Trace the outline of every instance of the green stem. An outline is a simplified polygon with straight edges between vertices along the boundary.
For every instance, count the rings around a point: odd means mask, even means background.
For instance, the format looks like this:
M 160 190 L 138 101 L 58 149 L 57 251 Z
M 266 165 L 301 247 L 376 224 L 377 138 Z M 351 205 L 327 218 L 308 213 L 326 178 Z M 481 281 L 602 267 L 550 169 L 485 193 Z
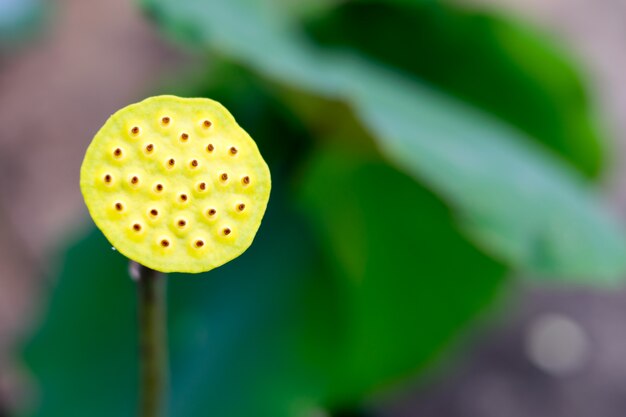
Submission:
M 164 274 L 135 263 L 131 267 L 131 276 L 137 281 L 138 289 L 139 331 L 140 353 L 140 398 L 139 417 L 164 417 L 167 404 L 168 378 L 166 315 L 166 278 Z

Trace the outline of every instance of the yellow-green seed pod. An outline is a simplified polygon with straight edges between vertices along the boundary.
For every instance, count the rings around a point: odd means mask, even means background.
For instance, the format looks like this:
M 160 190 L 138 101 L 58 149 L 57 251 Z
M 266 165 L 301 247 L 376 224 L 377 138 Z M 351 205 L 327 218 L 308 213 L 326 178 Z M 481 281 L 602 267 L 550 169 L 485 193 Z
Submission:
M 270 172 L 254 141 L 236 122 L 231 114 L 218 102 L 203 98 L 181 98 L 173 96 L 157 96 L 123 108 L 110 117 L 94 138 L 87 151 L 81 169 L 81 189 L 88 209 L 94 221 L 115 248 L 130 259 L 157 271 L 196 273 L 211 270 L 237 257 L 250 246 L 259 227 L 268 202 L 271 186 Z

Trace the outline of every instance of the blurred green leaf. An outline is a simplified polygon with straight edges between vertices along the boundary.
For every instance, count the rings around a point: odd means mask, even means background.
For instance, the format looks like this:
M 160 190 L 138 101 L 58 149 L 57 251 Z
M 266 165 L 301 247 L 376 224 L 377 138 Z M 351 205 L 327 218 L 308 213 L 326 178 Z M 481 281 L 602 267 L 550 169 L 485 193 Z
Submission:
M 480 252 L 456 230 L 448 209 L 433 195 L 410 178 L 380 161 L 364 159 L 351 152 L 324 152 L 312 162 L 305 177 L 302 196 L 303 206 L 311 219 L 322 244 L 338 275 L 347 278 L 340 281 L 343 291 L 341 302 L 345 310 L 345 328 L 339 336 L 341 348 L 335 351 L 337 358 L 334 374 L 330 381 L 330 401 L 341 404 L 381 386 L 390 387 L 411 376 L 432 360 L 450 340 L 495 297 L 505 274 L 505 268 Z
M 496 16 L 435 2 L 406 2 L 401 6 L 395 2 L 369 1 L 345 2 L 330 12 L 319 15 L 306 26 L 317 41 L 329 46 L 352 49 L 414 75 L 457 97 L 470 102 L 507 121 L 564 156 L 587 175 L 598 175 L 601 167 L 600 139 L 580 77 L 561 51 L 545 36 L 541 36 L 523 26 Z
M 576 172 L 532 142 L 524 135 L 494 118 L 401 73 L 349 53 L 325 50 L 308 41 L 297 28 L 297 23 L 268 1 L 255 0 L 142 0 L 143 5 L 160 25 L 179 39 L 197 42 L 249 66 L 265 77 L 333 99 L 346 102 L 378 141 L 381 151 L 399 168 L 431 187 L 456 209 L 461 227 L 482 247 L 515 267 L 530 273 L 609 281 L 621 278 L 626 269 L 626 244 L 616 222 L 598 202 L 597 196 Z
M 113 251 L 110 244 L 96 231 L 69 250 L 65 256 L 59 276 L 52 277 L 54 288 L 46 317 L 43 324 L 29 344 L 26 353 L 27 362 L 32 368 L 40 386 L 36 391 L 39 395 L 39 406 L 34 414 L 38 416 L 57 416 L 88 415 L 95 417 L 118 415 L 132 415 L 138 391 L 136 386 L 138 371 L 135 337 L 136 333 L 133 283 L 127 276 L 127 261 L 118 253 Z
M 0 3 L 0 47 L 5 47 L 33 31 L 42 20 L 45 13 L 50 6 L 42 0 L 2 0 Z

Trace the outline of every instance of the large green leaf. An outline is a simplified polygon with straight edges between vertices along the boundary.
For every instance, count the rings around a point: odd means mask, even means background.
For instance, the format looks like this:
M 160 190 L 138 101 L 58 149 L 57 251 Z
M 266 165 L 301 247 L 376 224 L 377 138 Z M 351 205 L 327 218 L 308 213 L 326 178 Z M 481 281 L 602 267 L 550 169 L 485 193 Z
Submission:
M 345 330 L 336 337 L 341 341 L 329 394 L 332 402 L 345 403 L 379 386 L 393 386 L 429 363 L 446 343 L 493 298 L 499 288 L 505 273 L 504 268 L 474 248 L 454 227 L 449 210 L 431 193 L 418 185 L 410 178 L 380 161 L 364 159 L 351 152 L 324 152 L 312 162 L 305 177 L 302 195 L 303 206 L 312 220 L 323 247 L 339 276 L 348 278 L 341 281 L 341 301 L 345 310 Z
M 66 416 L 80 414 L 87 414 L 95 417 L 117 415 L 132 415 L 137 394 L 135 375 L 138 371 L 135 339 L 136 335 L 133 283 L 127 277 L 127 263 L 121 255 L 112 251 L 111 247 L 100 234 L 93 234 L 69 250 L 58 276 L 52 276 L 54 288 L 45 320 L 35 336 L 30 342 L 26 357 L 40 385 L 36 391 L 39 396 L 34 415 Z
M 355 49 L 375 59 L 409 72 L 447 92 L 472 103 L 507 121 L 564 156 L 588 175 L 597 175 L 601 166 L 600 139 L 586 95 L 578 75 L 566 58 L 550 40 L 536 34 L 523 26 L 496 16 L 435 2 L 412 2 L 401 6 L 394 2 L 376 0 L 372 1 L 346 2 L 331 11 L 317 16 L 307 27 L 316 40 L 328 46 Z
M 379 146 L 387 158 L 405 172 L 424 182 L 454 207 L 461 225 L 479 245 L 517 268 L 541 275 L 556 275 L 611 280 L 621 277 L 626 269 L 626 244 L 615 221 L 598 202 L 597 196 L 575 171 L 527 139 L 524 135 L 490 116 L 466 105 L 400 72 L 346 52 L 329 52 L 308 41 L 274 2 L 257 0 L 142 0 L 143 4 L 157 22 L 178 38 L 203 44 L 251 67 L 264 77 L 329 98 L 346 102 L 378 141 Z

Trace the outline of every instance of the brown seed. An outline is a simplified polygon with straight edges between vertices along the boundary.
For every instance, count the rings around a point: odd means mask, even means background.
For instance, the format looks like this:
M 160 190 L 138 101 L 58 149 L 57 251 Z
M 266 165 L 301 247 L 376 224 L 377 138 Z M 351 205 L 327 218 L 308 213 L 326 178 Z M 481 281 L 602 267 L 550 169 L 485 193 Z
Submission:
M 230 153 L 233 155 L 237 154 L 238 151 L 236 147 L 235 148 L 234 146 L 230 148 Z
M 210 122 L 212 121 L 206 120 L 203 121 L 203 126 L 204 128 L 208 128 L 211 127 L 212 123 Z
M 122 154 L 122 150 L 120 148 L 116 148 L 113 153 L 116 158 L 122 157 L 121 156 Z
M 184 202 L 188 200 L 188 196 L 185 194 L 181 194 L 179 198 L 180 198 L 180 200 Z
M 139 127 L 136 126 L 131 129 L 132 136 L 133 135 L 138 135 L 140 131 Z
M 123 204 L 119 202 L 115 203 L 115 209 L 118 211 L 122 211 L 123 209 Z
M 222 173 L 221 176 L 221 180 L 223 181 L 227 181 L 228 179 L 228 174 L 226 173 Z
M 170 242 L 166 239 L 162 239 L 160 243 L 162 247 L 168 247 L 170 244 Z
M 250 183 L 250 179 L 249 176 L 244 176 L 242 179 L 242 183 L 246 185 L 248 185 Z
M 170 118 L 166 116 L 162 118 L 161 121 L 163 125 L 168 125 L 170 122 Z
M 104 178 L 105 183 L 111 183 L 112 179 L 111 175 L 107 174 L 106 174 Z
M 177 222 L 178 227 L 182 228 L 186 226 L 186 221 L 182 219 Z
M 223 234 L 226 236 L 230 234 L 231 233 L 231 229 L 229 228 L 224 228 L 223 230 Z
M 182 133 L 181 136 L 181 140 L 183 141 L 187 141 L 189 139 L 189 135 L 186 133 Z
M 138 232 L 141 231 L 141 225 L 137 223 L 135 223 L 132 227 L 134 231 Z
M 212 208 L 213 209 L 209 209 L 208 211 L 208 215 L 210 216 L 214 216 L 216 214 L 216 210 Z
M 155 188 L 157 192 L 159 192 L 163 191 L 164 187 L 162 184 L 158 183 L 159 184 L 156 184 Z
M 213 144 L 208 144 L 207 146 L 207 150 L 208 152 L 212 152 L 214 151 L 214 147 Z
M 154 217 L 158 216 L 158 210 L 156 209 L 151 209 L 150 211 L 150 215 Z
M 172 167 L 175 165 L 175 159 L 172 158 L 168 160 L 168 164 L 171 168 Z
M 206 190 L 207 186 L 206 183 L 203 182 L 198 185 L 199 190 L 203 191 Z
M 244 211 L 245 207 L 245 204 L 242 203 L 237 206 L 238 211 Z
M 190 164 L 192 168 L 194 168 L 198 166 L 198 161 L 194 159 L 194 160 L 191 161 Z
M 200 248 L 204 246 L 204 241 L 200 240 L 198 240 L 195 242 L 195 246 L 198 248 Z
M 152 144 L 148 144 L 145 149 L 147 153 L 151 153 L 154 149 L 154 145 Z
M 139 180 L 137 176 L 133 176 L 131 179 L 131 184 L 135 184 L 134 185 L 138 184 Z

